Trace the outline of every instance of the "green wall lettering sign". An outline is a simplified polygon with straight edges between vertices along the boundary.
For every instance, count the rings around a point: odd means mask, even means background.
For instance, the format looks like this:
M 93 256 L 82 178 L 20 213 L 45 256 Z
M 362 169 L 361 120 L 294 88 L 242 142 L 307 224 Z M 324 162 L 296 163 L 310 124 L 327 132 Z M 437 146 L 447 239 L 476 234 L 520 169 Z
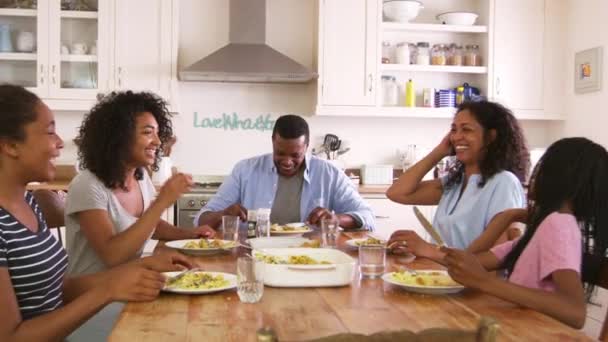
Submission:
M 233 113 L 230 115 L 224 113 L 220 116 L 216 117 L 200 117 L 198 112 L 194 112 L 193 119 L 193 128 L 211 128 L 229 130 L 247 130 L 272 131 L 275 121 L 276 120 L 272 120 L 270 114 L 264 115 L 260 115 L 254 118 L 240 118 L 237 113 Z

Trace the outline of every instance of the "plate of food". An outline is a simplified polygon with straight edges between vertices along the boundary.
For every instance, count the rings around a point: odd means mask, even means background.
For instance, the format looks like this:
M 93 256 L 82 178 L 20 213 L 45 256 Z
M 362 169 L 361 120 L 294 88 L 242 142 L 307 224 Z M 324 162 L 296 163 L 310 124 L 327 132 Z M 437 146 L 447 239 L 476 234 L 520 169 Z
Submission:
M 163 288 L 162 289 L 163 291 L 181 294 L 201 294 L 212 293 L 232 289 L 237 287 L 237 278 L 234 274 L 219 272 L 193 271 L 188 271 L 184 273 L 180 272 L 169 272 L 163 273 L 167 279 Z
M 276 224 L 272 224 L 270 228 L 270 234 L 274 236 L 300 236 L 303 234 L 314 231 L 304 223 L 299 222 L 297 223 L 290 223 L 283 225 Z
M 373 237 L 367 237 L 365 238 L 358 238 L 352 239 L 345 241 L 346 244 L 351 247 L 357 248 L 362 245 L 385 245 L 387 241 Z
M 180 240 L 170 241 L 165 244 L 168 247 L 176 249 L 185 254 L 194 255 L 196 256 L 214 254 L 227 250 L 238 247 L 238 243 L 234 241 L 217 239 L 187 239 L 185 240 Z
M 386 282 L 401 287 L 409 291 L 424 294 L 432 294 L 436 295 L 441 294 L 450 294 L 459 292 L 463 290 L 464 286 L 456 282 L 448 275 L 447 271 L 437 270 L 415 270 L 415 272 L 408 271 L 404 271 L 385 273 L 381 278 Z

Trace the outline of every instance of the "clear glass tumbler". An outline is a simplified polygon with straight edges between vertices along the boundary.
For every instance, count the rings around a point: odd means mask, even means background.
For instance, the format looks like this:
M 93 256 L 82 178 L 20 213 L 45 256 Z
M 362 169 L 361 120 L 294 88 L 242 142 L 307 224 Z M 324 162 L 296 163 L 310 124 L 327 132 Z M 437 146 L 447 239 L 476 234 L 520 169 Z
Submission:
M 237 293 L 241 302 L 248 303 L 254 303 L 259 302 L 262 297 L 264 289 L 263 277 L 264 269 L 264 262 L 248 256 L 237 258 Z
M 222 232 L 221 230 L 223 240 L 236 241 L 238 240 L 238 233 L 240 220 L 238 216 L 222 216 Z
M 338 219 L 334 214 L 330 217 L 326 217 L 321 219 L 321 225 L 322 239 L 323 247 L 330 248 L 337 248 L 337 243 L 338 229 L 339 223 Z
M 385 268 L 386 260 L 386 247 L 382 245 L 359 245 L 359 261 L 360 273 L 362 277 L 369 278 L 374 278 L 381 277 L 384 272 Z

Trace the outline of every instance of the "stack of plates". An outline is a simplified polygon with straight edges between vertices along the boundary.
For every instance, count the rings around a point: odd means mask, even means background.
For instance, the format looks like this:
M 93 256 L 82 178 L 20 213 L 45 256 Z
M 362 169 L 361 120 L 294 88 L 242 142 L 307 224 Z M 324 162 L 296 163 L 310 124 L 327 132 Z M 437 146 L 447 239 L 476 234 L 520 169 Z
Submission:
M 435 94 L 435 107 L 455 107 L 456 105 L 456 94 L 455 90 L 451 89 L 439 89 Z

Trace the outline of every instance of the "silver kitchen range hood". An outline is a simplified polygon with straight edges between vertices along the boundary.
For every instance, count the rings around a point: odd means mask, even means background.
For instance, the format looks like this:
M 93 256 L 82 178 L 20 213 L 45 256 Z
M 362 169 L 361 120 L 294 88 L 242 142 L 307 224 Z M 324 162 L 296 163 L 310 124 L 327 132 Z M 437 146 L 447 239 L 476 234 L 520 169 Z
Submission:
M 230 0 L 229 44 L 223 47 L 179 72 L 180 81 L 219 82 L 270 83 L 303 83 L 308 82 L 316 78 L 317 74 L 267 45 L 266 40 L 266 0 Z

